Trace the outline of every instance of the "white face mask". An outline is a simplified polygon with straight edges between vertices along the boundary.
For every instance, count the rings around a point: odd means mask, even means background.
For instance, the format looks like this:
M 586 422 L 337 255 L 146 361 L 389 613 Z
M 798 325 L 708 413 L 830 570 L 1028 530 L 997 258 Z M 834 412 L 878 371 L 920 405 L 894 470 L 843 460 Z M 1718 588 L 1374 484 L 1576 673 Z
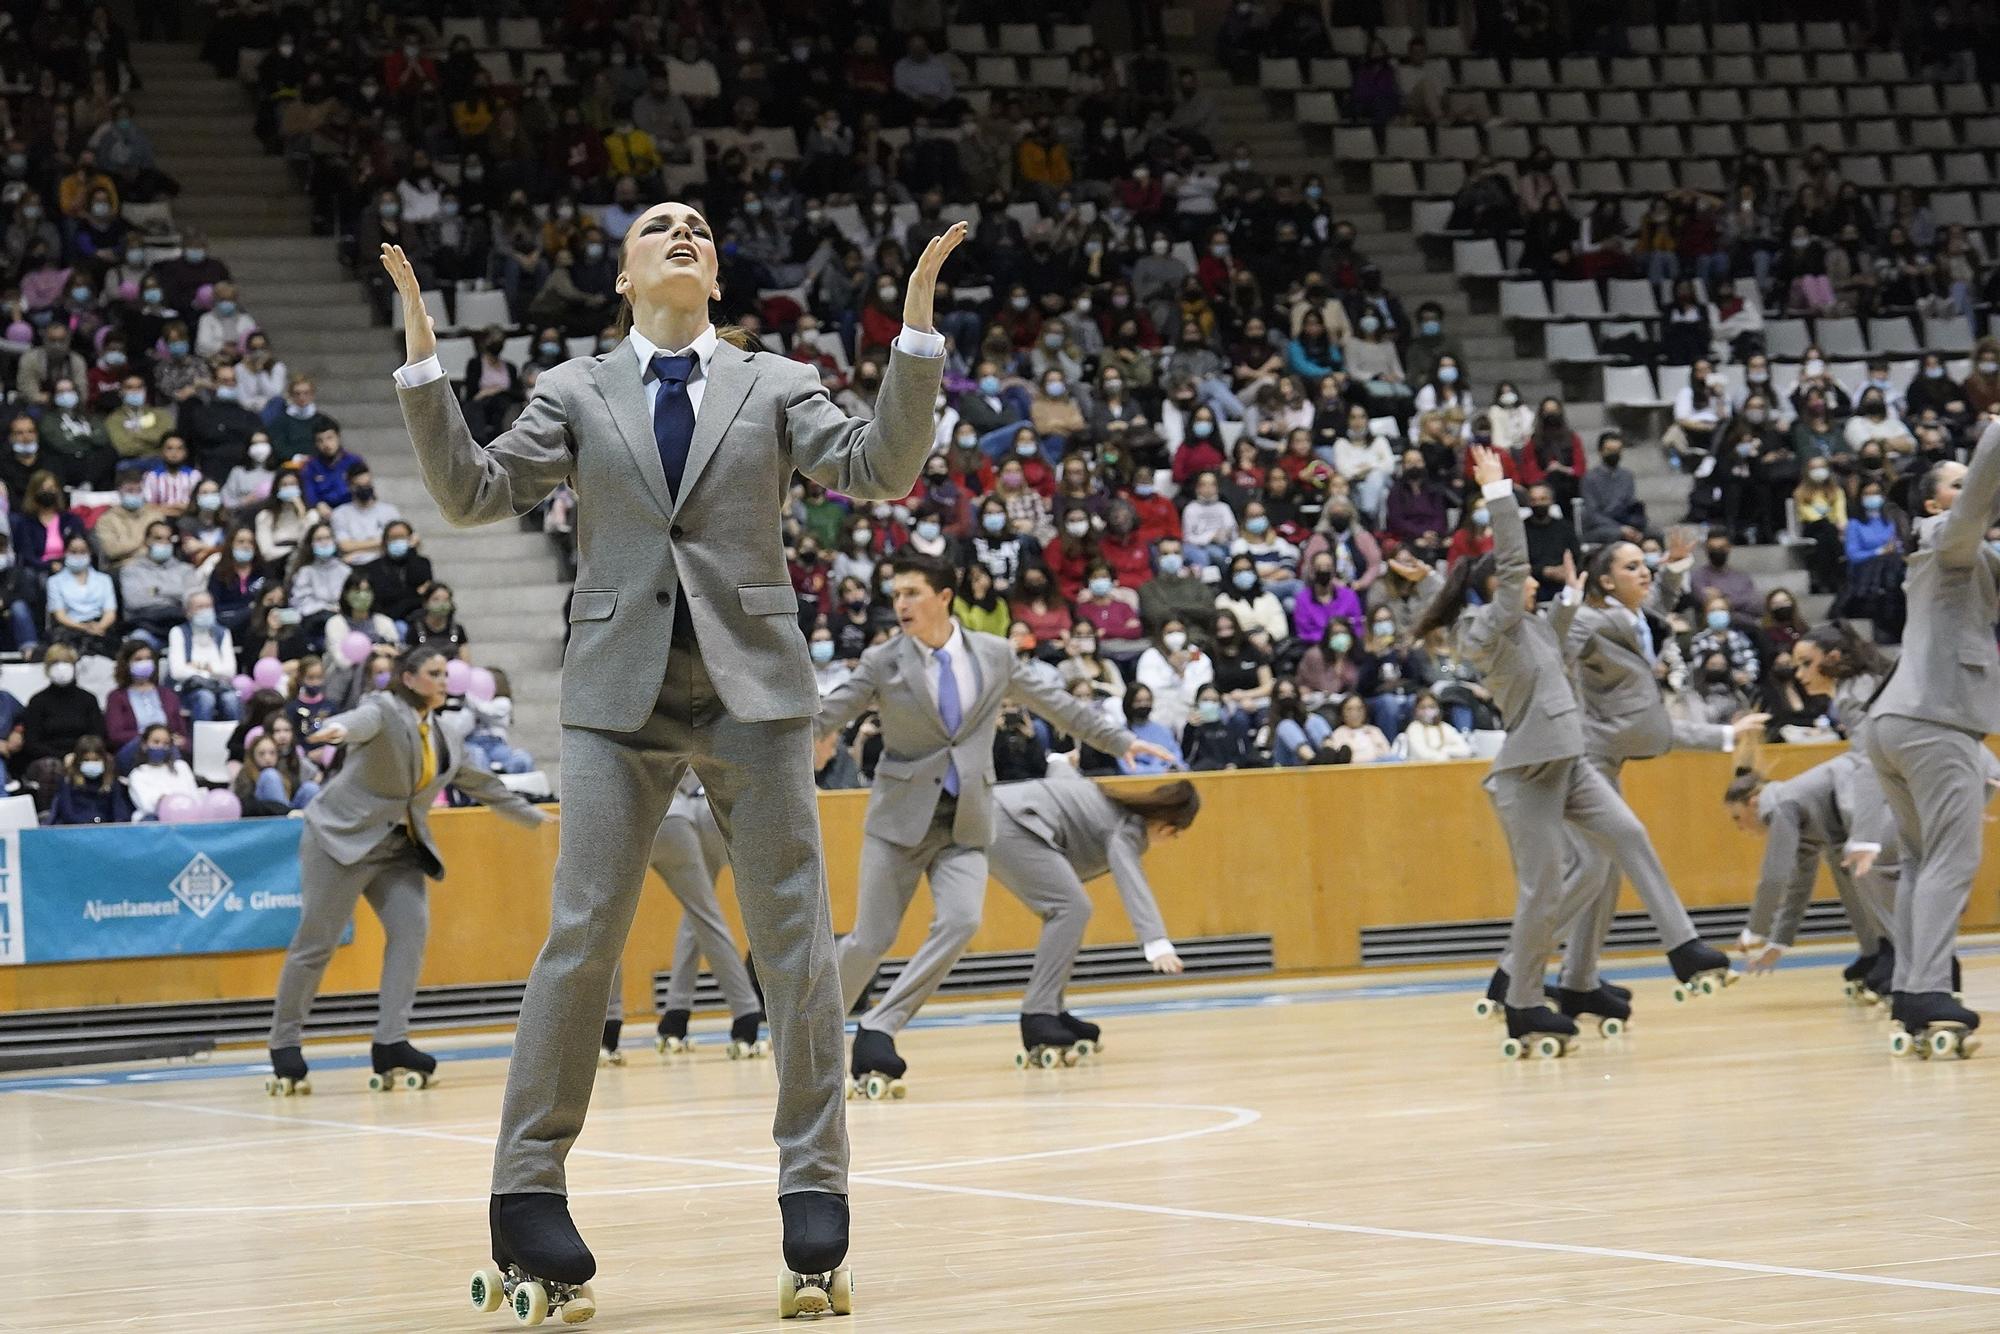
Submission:
M 50 664 L 47 670 L 48 677 L 52 684 L 59 685 L 68 685 L 74 681 L 76 670 L 74 664 L 63 662 Z
M 1179 652 L 1186 648 L 1187 637 L 1183 632 L 1175 631 L 1166 633 L 1163 637 L 1163 643 L 1171 652 Z

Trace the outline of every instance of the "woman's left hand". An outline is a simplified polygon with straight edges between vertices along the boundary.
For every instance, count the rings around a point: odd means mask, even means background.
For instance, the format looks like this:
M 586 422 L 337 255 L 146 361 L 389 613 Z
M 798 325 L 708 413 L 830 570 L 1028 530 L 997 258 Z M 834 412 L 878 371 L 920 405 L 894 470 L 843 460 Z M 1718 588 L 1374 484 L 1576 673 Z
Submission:
M 1176 953 L 1169 951 L 1152 961 L 1152 969 L 1156 972 L 1166 974 L 1181 974 L 1186 966 Z

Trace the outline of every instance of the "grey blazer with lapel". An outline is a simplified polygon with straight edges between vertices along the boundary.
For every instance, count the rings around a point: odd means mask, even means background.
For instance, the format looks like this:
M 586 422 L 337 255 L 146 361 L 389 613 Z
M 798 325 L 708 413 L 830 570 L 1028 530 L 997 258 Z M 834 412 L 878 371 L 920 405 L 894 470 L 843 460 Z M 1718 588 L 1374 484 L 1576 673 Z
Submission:
M 1725 726 L 1671 718 L 1630 614 L 1618 603 L 1595 605 L 1587 601 L 1577 609 L 1569 630 L 1567 649 L 1575 668 L 1577 689 L 1584 709 L 1585 745 L 1589 754 L 1616 761 L 1650 758 L 1675 748 L 1723 750 L 1730 732 Z M 1679 575 L 1663 566 L 1644 613 L 1661 614 L 1679 598 Z
M 1083 882 L 1110 874 L 1135 934 L 1142 943 L 1168 938 L 1168 933 L 1142 868 L 1141 858 L 1150 840 L 1145 818 L 1120 807 L 1097 784 L 1064 763 L 1061 775 L 1033 782 L 1007 784 L 997 788 L 994 799 L 1003 812 L 1062 854 Z
M 948 736 L 927 679 L 928 658 L 922 644 L 905 634 L 866 650 L 849 679 L 825 698 L 814 725 L 818 738 L 837 732 L 872 706 L 878 711 L 883 738 L 865 824 L 866 832 L 901 847 L 920 844 L 931 826 L 948 766 L 955 761 L 960 782 L 953 841 L 971 847 L 985 847 L 992 838 L 993 740 L 1000 707 L 1010 699 L 1099 750 L 1120 755 L 1132 745 L 1133 735 L 1064 691 L 1035 682 L 1018 663 L 1012 645 L 997 636 L 962 629 L 974 666 L 978 689 L 963 705 L 960 728 Z
M 892 351 L 872 422 L 848 417 L 828 399 L 813 368 L 767 352 L 747 353 L 721 342 L 711 359 L 679 497 L 668 489 L 652 430 L 650 401 L 629 339 L 601 356 L 570 360 L 546 371 L 514 426 L 483 448 L 474 442 L 448 380 L 398 391 L 425 485 L 449 523 L 470 527 L 528 513 L 567 478 L 579 494 L 578 567 L 562 686 L 562 724 L 616 732 L 636 731 L 650 718 L 664 679 L 677 598 L 684 598 L 709 674 L 729 714 L 743 722 L 808 717 L 817 708 L 817 689 L 780 540 L 780 515 L 794 469 L 840 493 L 871 501 L 907 496 L 929 451 L 942 362 Z
M 1885 689 L 1869 712 L 1871 717 L 1894 715 L 1935 723 L 1982 735 L 2000 732 L 2000 651 L 1996 651 L 1994 624 L 2000 617 L 2000 558 L 1985 546 L 1985 534 L 2000 508 L 2000 422 L 1987 427 L 1975 451 L 1960 494 L 1949 512 L 1919 521 L 1920 549 L 1909 558 L 1905 585 L 1908 614 L 1901 657 Z
M 355 709 L 328 720 L 347 731 L 345 763 L 305 810 L 304 821 L 335 861 L 347 866 L 356 863 L 398 827 L 410 827 L 431 879 L 443 879 L 445 872 L 428 824 L 428 813 L 439 792 L 450 784 L 516 823 L 533 826 L 543 822 L 542 814 L 491 774 L 476 768 L 462 768 L 464 731 L 441 714 L 432 714 L 431 736 L 437 762 L 432 781 L 418 788 L 422 762 L 419 750 L 418 716 L 413 708 L 391 693 L 379 692 L 365 697 Z
M 1581 715 L 1567 670 L 1564 648 L 1577 608 L 1557 598 L 1544 613 L 1523 611 L 1523 600 L 1530 567 L 1525 531 L 1517 499 L 1511 494 L 1488 500 L 1498 580 L 1493 600 L 1463 616 L 1459 628 L 1460 652 L 1480 670 L 1504 720 L 1508 734 L 1492 766 L 1493 773 L 1584 755 L 1584 734 Z

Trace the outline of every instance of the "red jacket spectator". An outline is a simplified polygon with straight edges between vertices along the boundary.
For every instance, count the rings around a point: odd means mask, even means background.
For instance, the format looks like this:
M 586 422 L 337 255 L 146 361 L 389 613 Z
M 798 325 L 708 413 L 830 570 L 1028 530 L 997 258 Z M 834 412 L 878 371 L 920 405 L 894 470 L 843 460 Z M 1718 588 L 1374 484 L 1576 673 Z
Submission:
M 1023 482 L 1032 490 L 1039 494 L 1046 500 L 1053 500 L 1058 487 L 1058 477 L 1040 453 L 1022 461 Z
M 551 173 L 564 181 L 573 178 L 589 180 L 604 176 L 607 170 L 608 161 L 602 136 L 584 125 L 558 127 L 550 136 L 545 160 Z
M 1089 564 L 1101 558 L 1096 540 L 1087 537 L 1081 541 L 1063 534 L 1043 549 L 1043 564 L 1064 598 L 1073 602 L 1080 595 L 1086 581 Z
M 1172 501 L 1160 495 L 1148 485 L 1147 489 L 1151 494 L 1142 495 L 1133 487 L 1119 493 L 1121 498 L 1133 508 L 1138 520 L 1136 535 L 1147 548 L 1163 538 L 1179 539 L 1182 535 L 1179 510 Z
M 1463 559 L 1475 559 L 1490 553 L 1494 547 L 1494 540 L 1490 526 L 1479 530 L 1476 537 L 1473 530 L 1462 526 L 1454 533 L 1447 550 L 1447 566 L 1455 566 Z
M 903 326 L 903 322 L 892 314 L 881 310 L 874 302 L 863 305 L 861 321 L 861 337 L 858 348 L 864 355 L 875 349 L 890 349 Z
M 803 611 L 808 611 L 813 619 L 826 614 L 831 606 L 831 592 L 826 563 L 823 558 L 808 567 L 796 561 L 787 562 L 791 581 Z
M 1009 308 L 1004 311 L 997 321 L 1006 332 L 1012 346 L 1017 349 L 1025 349 L 1034 345 L 1040 335 L 1043 319 L 1040 310 L 1031 305 L 1027 310 L 1016 312 Z
M 420 56 L 412 62 L 399 47 L 391 52 L 383 59 L 382 82 L 385 93 L 392 96 L 413 93 L 420 87 L 439 88 L 439 78 L 435 62 L 427 57 Z M 414 80 L 412 88 L 405 89 L 405 80 Z
M 1130 212 L 1133 217 L 1143 223 L 1158 215 L 1164 207 L 1164 191 L 1159 180 L 1151 176 L 1149 171 L 1148 179 L 1142 181 L 1134 177 L 1128 177 L 1119 181 L 1115 187 L 1119 202 Z
M 1225 467 L 1226 461 L 1215 438 L 1204 440 L 1188 435 L 1174 454 L 1172 465 L 1172 475 L 1178 486 L 1191 486 L 1193 478 L 1204 471 L 1215 471 L 1220 475 Z
M 1099 538 L 1099 557 L 1111 567 L 1115 578 L 1121 586 L 1135 590 L 1153 578 L 1150 556 L 1150 544 L 1144 540 L 1140 531 L 1136 529 L 1123 536 L 1109 530 Z
M 1088 597 L 1081 598 L 1074 607 L 1077 620 L 1088 622 L 1096 628 L 1102 641 L 1139 641 L 1147 638 L 1143 622 L 1136 608 L 1116 595 L 1100 603 Z
M 1025 623 L 1033 633 L 1038 643 L 1056 643 L 1065 638 L 1074 619 L 1068 602 L 1060 599 L 1050 600 L 1043 608 L 1038 608 L 1030 601 L 1023 599 L 1014 601 L 1010 604 L 1013 617 Z
M 128 689 L 121 687 L 110 692 L 105 702 L 105 740 L 113 755 L 142 734 L 133 710 Z M 183 751 L 189 752 L 189 731 L 177 695 L 168 687 L 162 685 L 155 688 L 165 716 L 165 724 Z
M 1501 460 L 1506 476 L 1518 486 L 1524 488 L 1540 484 L 1547 479 L 1548 474 L 1537 451 L 1533 437 L 1515 449 L 1502 451 Z M 1581 479 L 1587 466 L 1581 441 L 1575 432 L 1570 432 L 1569 458 L 1566 462 L 1576 479 Z

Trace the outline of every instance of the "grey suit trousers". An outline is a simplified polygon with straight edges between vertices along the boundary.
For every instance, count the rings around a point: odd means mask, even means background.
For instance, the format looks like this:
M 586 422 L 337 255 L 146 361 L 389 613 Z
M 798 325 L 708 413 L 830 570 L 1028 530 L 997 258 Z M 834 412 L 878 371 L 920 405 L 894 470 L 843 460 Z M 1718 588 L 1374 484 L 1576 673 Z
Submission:
M 733 1017 L 755 1013 L 761 1008 L 717 899 L 713 869 L 727 862 L 727 850 L 711 812 L 704 810 L 692 820 L 671 813 L 664 820 L 655 837 L 649 863 L 683 907 L 663 1010 L 690 1010 L 704 956 Z M 622 969 L 615 969 L 607 1020 L 623 1020 Z
M 894 940 L 921 877 L 927 877 L 933 901 L 933 918 L 928 936 L 882 999 L 859 1019 L 859 1026 L 891 1034 L 899 1033 L 949 973 L 980 925 L 987 874 L 987 852 L 952 841 L 956 804 L 942 799 L 924 838 L 914 847 L 903 847 L 871 834 L 864 835 L 854 929 L 839 939 L 838 952 L 843 1009 L 853 1006 Z M 760 977 L 764 976 L 763 955 L 758 953 Z
M 1021 1014 L 1057 1014 L 1063 1010 L 1065 994 L 1093 907 L 1078 875 L 1067 859 L 1044 839 L 1026 829 L 1002 808 L 996 811 L 995 837 L 988 850 L 992 876 L 1043 922 L 1029 982 L 1021 1004 Z
M 1565 877 L 1579 893 L 1577 913 L 1567 924 L 1561 987 L 1585 992 L 1598 987 L 1601 951 L 1615 916 L 1620 883 L 1627 873 L 1667 949 L 1697 938 L 1698 932 L 1668 880 L 1643 826 L 1634 818 L 1639 843 L 1626 849 L 1604 848 L 1573 829 L 1566 861 Z M 1621 806 L 1623 760 L 1587 754 L 1582 762 L 1603 777 Z
M 1897 992 L 1948 992 L 1951 988 L 1951 965 L 1957 930 L 1981 856 L 1985 793 L 1980 735 L 1945 725 L 1892 714 L 1871 716 L 1868 735 L 1869 755 L 1896 821 L 1901 852 L 1900 884 L 1896 895 L 1893 937 L 1897 950 L 1893 986 Z
M 381 1045 L 406 1039 L 427 936 L 428 904 L 422 851 L 400 830 L 392 831 L 356 863 L 346 866 L 332 858 L 309 825 L 300 838 L 301 919 L 284 961 L 276 993 L 270 1045 L 273 1049 L 301 1045 L 303 1026 L 333 952 L 360 899 L 365 897 L 381 922 L 385 935 L 377 1022 L 372 1040 Z
M 1563 875 L 1571 837 L 1581 837 L 1593 850 L 1632 876 L 1635 885 L 1650 882 L 1664 888 L 1673 908 L 1686 920 L 1641 824 L 1603 773 L 1583 757 L 1500 771 L 1489 776 L 1485 783 L 1508 842 L 1517 877 L 1517 908 L 1503 964 L 1510 976 L 1506 1005 L 1523 1009 L 1544 1003 L 1543 974 L 1561 930 L 1602 888 L 1602 882 Z M 1683 944 L 1662 925 L 1662 936 Z M 1685 939 L 1695 938 L 1690 924 Z
M 652 839 L 690 762 L 706 787 L 728 848 L 749 943 L 764 968 L 778 1086 L 773 1135 L 779 1151 L 779 1194 L 811 1190 L 845 1193 L 849 1150 L 845 1123 L 842 1024 L 811 765 L 811 719 L 740 722 L 724 709 L 694 644 L 677 636 L 654 712 L 641 729 L 627 734 L 565 725 L 562 735 L 564 794 L 560 855 L 555 869 L 550 934 L 528 980 L 503 1106 L 493 1177 L 494 1192 L 565 1192 L 564 1160 L 584 1122 L 596 1071 L 596 1053 L 613 973 L 634 918 Z

